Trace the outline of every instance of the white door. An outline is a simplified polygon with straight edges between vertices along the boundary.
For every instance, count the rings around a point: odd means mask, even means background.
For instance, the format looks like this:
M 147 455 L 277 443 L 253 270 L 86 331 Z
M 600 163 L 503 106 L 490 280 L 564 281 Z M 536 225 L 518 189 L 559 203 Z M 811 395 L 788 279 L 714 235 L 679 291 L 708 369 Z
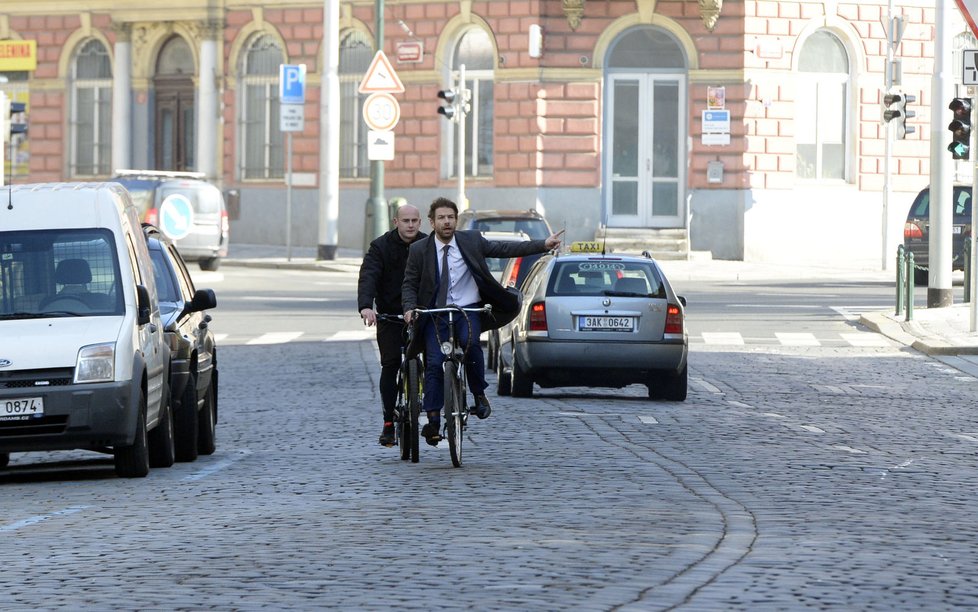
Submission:
M 685 77 L 673 74 L 613 73 L 608 76 L 608 119 L 606 133 L 607 144 L 605 205 L 608 227 L 675 228 L 684 227 L 685 206 L 683 201 L 685 166 L 685 116 L 681 109 L 685 109 Z

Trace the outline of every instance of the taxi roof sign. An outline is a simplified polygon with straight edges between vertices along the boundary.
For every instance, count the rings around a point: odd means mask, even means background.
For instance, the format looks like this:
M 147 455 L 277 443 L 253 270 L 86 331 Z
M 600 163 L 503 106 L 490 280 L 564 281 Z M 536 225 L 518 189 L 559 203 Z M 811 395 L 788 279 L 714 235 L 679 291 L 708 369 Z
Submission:
M 575 253 L 602 253 L 604 249 L 602 243 L 595 241 L 575 241 L 570 244 L 570 252 Z

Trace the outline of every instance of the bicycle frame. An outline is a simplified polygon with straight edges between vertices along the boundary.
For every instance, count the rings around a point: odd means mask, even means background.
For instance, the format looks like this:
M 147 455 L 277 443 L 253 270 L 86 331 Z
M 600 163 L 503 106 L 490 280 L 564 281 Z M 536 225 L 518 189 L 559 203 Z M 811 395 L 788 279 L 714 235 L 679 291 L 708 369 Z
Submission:
M 418 423 L 422 402 L 423 374 L 423 364 L 420 356 L 408 358 L 406 352 L 413 334 L 413 327 L 405 323 L 403 332 L 406 337 L 402 340 L 400 349 L 401 359 L 396 382 L 397 394 L 394 419 L 398 443 L 400 447 L 402 460 L 410 459 L 416 464 L 419 460 L 419 427 Z M 378 320 L 391 322 L 398 321 L 403 323 L 403 316 L 379 314 Z

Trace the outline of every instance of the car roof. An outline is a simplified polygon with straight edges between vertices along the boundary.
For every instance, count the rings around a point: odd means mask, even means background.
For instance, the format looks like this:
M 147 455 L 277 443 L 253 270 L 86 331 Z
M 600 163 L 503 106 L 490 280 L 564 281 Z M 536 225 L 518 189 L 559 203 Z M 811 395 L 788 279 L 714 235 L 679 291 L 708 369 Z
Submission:
M 472 216 L 478 219 L 484 219 L 497 218 L 504 219 L 508 218 L 519 219 L 525 219 L 530 218 L 543 219 L 542 215 L 534 209 L 518 210 L 495 210 L 497 209 L 483 210 L 468 209 L 461 212 L 459 216 Z
M 116 169 L 113 178 L 121 178 L 162 181 L 176 179 L 205 181 L 207 175 L 202 172 L 188 172 L 166 171 L 146 170 L 124 169 Z
M 490 231 L 482 231 L 482 236 L 488 240 L 505 241 L 523 241 L 530 240 L 530 236 L 523 232 Z

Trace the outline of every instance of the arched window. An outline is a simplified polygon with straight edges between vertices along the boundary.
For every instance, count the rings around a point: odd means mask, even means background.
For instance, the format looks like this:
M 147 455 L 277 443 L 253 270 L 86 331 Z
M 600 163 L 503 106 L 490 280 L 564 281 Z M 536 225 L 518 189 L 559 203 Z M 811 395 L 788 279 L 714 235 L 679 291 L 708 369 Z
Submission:
M 366 126 L 362 118 L 362 105 L 367 96 L 358 93 L 359 83 L 370 66 L 374 53 L 371 43 L 366 34 L 353 30 L 346 34 L 342 39 L 340 45 L 338 75 L 340 83 L 340 109 L 341 117 L 340 140 L 340 177 L 353 178 L 369 176 L 369 162 L 367 158 Z
M 241 151 L 240 170 L 242 179 L 268 179 L 284 177 L 284 157 L 282 133 L 280 129 L 278 79 L 279 65 L 285 62 L 282 48 L 274 38 L 262 33 L 250 42 L 242 60 L 240 80 L 240 131 Z
M 849 141 L 848 135 L 850 96 L 850 64 L 847 51 L 837 36 L 821 29 L 809 37 L 801 48 L 798 69 L 800 73 L 797 83 L 795 103 L 796 121 L 796 173 L 799 178 L 820 180 L 825 179 L 845 180 L 848 175 Z
M 111 174 L 111 131 L 112 71 L 107 49 L 100 40 L 92 39 L 80 45 L 71 63 L 69 138 L 70 145 L 69 164 L 70 175 L 76 177 L 99 176 Z
M 466 88 L 471 91 L 470 107 L 465 122 L 465 172 L 467 176 L 490 176 L 493 171 L 493 141 L 494 75 L 495 51 L 489 35 L 483 29 L 469 29 L 462 34 L 454 50 L 452 61 L 452 68 L 456 76 L 461 65 L 465 65 Z M 452 129 L 453 136 L 447 150 L 451 152 L 452 176 L 458 176 L 457 156 L 454 152 L 458 137 Z M 457 123 L 452 125 L 457 130 Z

